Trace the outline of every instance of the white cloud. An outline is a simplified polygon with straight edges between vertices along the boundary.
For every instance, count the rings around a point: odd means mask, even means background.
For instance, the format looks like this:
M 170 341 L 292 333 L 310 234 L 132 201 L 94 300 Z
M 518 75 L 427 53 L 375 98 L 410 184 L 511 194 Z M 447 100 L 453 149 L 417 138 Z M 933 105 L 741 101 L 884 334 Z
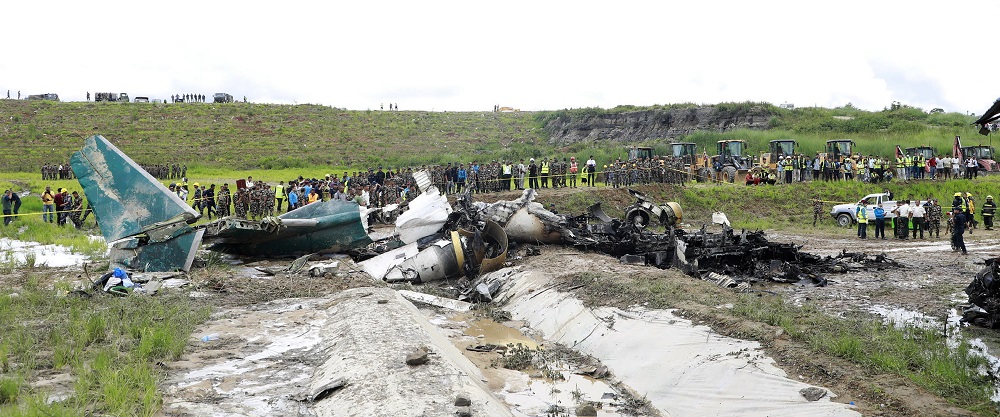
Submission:
M 796 1 L 625 1 L 621 2 L 515 1 L 498 2 L 377 0 L 369 2 L 272 1 L 74 2 L 57 0 L 50 2 L 17 2 L 7 5 L 0 33 L 6 41 L 0 66 L 0 88 L 28 93 L 55 92 L 67 100 L 82 100 L 87 91 L 111 91 L 164 98 L 176 93 L 226 91 L 253 101 L 318 103 L 354 109 L 377 108 L 380 103 L 398 102 L 402 109 L 489 110 L 494 103 L 532 110 L 578 107 L 751 100 L 837 107 L 849 102 L 866 109 L 879 110 L 895 100 L 925 108 L 942 107 L 950 111 L 982 111 L 999 95 L 991 85 L 998 62 L 989 49 L 991 3 L 980 1 L 953 3 L 902 1 L 816 3 Z

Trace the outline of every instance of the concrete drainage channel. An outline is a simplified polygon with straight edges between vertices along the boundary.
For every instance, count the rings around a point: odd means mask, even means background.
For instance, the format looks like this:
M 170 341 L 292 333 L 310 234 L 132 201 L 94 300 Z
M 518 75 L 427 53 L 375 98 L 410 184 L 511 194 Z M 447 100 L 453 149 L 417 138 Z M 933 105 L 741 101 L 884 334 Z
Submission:
M 659 415 L 670 416 L 732 415 L 749 416 L 859 416 L 849 405 L 829 401 L 835 393 L 790 379 L 758 350 L 758 343 L 723 337 L 663 310 L 588 308 L 570 294 L 556 291 L 548 275 L 515 267 L 495 271 L 507 282 L 503 308 L 512 317 L 487 318 L 485 314 L 432 307 L 419 308 L 390 288 L 356 288 L 321 298 L 284 300 L 220 312 L 192 336 L 192 347 L 178 363 L 170 364 L 162 415 L 185 416 L 274 415 L 305 416 L 437 416 L 460 415 L 485 416 Z M 201 339 L 202 334 L 218 334 L 218 340 Z M 523 366 L 504 367 L 520 360 Z

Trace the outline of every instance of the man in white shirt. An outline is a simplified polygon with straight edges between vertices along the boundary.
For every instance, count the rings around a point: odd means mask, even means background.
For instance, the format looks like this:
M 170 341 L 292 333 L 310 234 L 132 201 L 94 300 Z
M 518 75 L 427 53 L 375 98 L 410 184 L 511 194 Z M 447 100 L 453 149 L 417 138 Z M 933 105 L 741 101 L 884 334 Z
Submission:
M 910 211 L 911 223 L 913 225 L 912 238 L 916 240 L 918 231 L 919 231 L 920 239 L 924 239 L 925 215 L 926 212 L 924 207 L 919 202 L 915 202 Z
M 899 239 L 907 239 L 909 230 L 909 220 L 911 212 L 911 208 L 907 200 L 900 200 L 896 208 L 892 210 L 892 213 L 896 214 L 895 221 L 895 226 L 896 237 Z
M 587 173 L 588 185 L 592 187 L 595 186 L 596 180 L 596 161 L 592 154 L 588 160 L 587 159 L 586 165 Z

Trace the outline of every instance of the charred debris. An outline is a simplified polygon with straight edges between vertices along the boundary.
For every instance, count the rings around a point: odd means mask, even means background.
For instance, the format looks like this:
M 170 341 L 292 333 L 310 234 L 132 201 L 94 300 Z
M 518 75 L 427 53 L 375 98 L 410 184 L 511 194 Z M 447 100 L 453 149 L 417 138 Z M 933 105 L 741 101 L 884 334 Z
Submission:
M 723 286 L 745 289 L 754 282 L 767 281 L 825 287 L 827 273 L 841 273 L 862 268 L 869 269 L 895 268 L 901 266 L 884 255 L 844 252 L 836 256 L 822 257 L 800 251 L 798 244 L 769 242 L 762 231 L 734 231 L 720 212 L 713 217 L 722 218 L 721 231 L 712 232 L 707 225 L 694 232 L 681 229 L 682 210 L 677 203 L 656 204 L 639 191 L 628 190 L 637 200 L 624 210 L 624 217 L 616 220 L 604 213 L 599 203 L 590 207 L 584 215 L 568 216 L 554 213 L 535 201 L 535 190 L 528 189 L 518 199 L 493 203 L 474 202 L 469 194 L 458 196 L 455 210 L 450 212 L 437 232 L 408 244 L 395 237 L 380 241 L 354 254 L 366 271 L 388 282 L 424 283 L 442 279 L 460 278 L 460 300 L 491 301 L 502 285 L 494 274 L 487 274 L 521 257 L 540 253 L 548 245 L 564 245 L 614 256 L 624 263 L 679 269 L 693 277 L 714 281 Z
M 964 291 L 968 296 L 969 304 L 963 307 L 962 321 L 988 328 L 1000 328 L 1000 257 L 985 260 L 985 265 L 974 277 Z

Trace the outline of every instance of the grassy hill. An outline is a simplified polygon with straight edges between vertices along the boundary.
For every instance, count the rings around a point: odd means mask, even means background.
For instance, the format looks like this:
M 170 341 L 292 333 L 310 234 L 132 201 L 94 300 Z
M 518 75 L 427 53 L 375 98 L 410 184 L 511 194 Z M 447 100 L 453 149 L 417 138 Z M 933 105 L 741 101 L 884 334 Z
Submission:
M 640 108 L 625 106 L 612 109 L 581 109 L 539 112 L 499 113 L 486 112 L 352 111 L 313 105 L 228 104 L 194 103 L 189 104 L 54 102 L 17 100 L 0 100 L 0 137 L 8 150 L 0 155 L 0 171 L 37 172 L 42 163 L 64 163 L 82 144 L 82 139 L 93 134 L 102 134 L 142 164 L 183 163 L 191 168 L 270 169 L 317 167 L 345 167 L 362 168 L 375 165 L 412 165 L 505 158 L 517 159 L 550 155 L 597 155 L 599 162 L 623 155 L 622 143 L 612 141 L 579 142 L 557 148 L 548 143 L 547 123 L 556 118 L 578 118 L 601 113 L 609 114 L 662 108 L 697 107 L 694 103 Z M 747 139 L 753 154 L 766 150 L 768 140 L 791 138 L 799 140 L 802 151 L 810 154 L 821 150 L 826 139 L 852 138 L 858 142 L 860 152 L 891 155 L 895 144 L 906 146 L 930 145 L 947 154 L 955 135 L 962 135 L 966 144 L 989 143 L 989 138 L 976 134 L 970 116 L 954 113 L 930 113 L 902 105 L 877 112 L 867 112 L 848 106 L 832 109 L 815 108 L 781 109 L 766 103 L 723 103 L 715 106 L 735 115 L 753 106 L 770 115 L 769 130 L 698 131 L 678 138 L 651 138 L 642 142 L 665 154 L 670 140 L 694 141 L 712 153 L 716 139 Z

